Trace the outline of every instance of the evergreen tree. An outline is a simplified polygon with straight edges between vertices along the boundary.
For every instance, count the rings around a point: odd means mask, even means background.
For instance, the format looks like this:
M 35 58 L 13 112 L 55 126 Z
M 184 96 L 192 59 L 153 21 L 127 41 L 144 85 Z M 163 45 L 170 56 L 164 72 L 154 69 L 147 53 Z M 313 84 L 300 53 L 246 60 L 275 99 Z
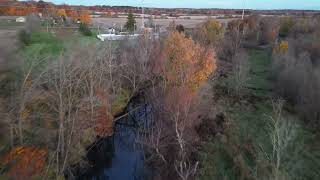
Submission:
M 133 33 L 135 29 L 135 25 L 136 21 L 135 22 L 134 15 L 131 13 L 129 13 L 127 19 L 127 23 L 126 21 L 125 28 L 131 33 Z
M 181 33 L 185 31 L 185 29 L 183 25 L 181 24 L 180 24 L 176 26 L 176 30 Z

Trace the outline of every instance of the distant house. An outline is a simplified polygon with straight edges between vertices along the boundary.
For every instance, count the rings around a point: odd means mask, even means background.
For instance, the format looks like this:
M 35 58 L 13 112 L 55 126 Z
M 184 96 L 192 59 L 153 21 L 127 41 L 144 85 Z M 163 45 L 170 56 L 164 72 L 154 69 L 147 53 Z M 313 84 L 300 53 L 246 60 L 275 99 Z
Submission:
M 26 22 L 26 18 L 24 17 L 18 17 L 17 19 L 16 17 L 16 22 L 25 23 Z
M 140 36 L 139 34 L 129 35 L 123 35 L 107 34 L 101 34 L 97 35 L 97 38 L 102 41 L 117 41 L 121 40 L 130 39 L 128 40 L 136 39 Z

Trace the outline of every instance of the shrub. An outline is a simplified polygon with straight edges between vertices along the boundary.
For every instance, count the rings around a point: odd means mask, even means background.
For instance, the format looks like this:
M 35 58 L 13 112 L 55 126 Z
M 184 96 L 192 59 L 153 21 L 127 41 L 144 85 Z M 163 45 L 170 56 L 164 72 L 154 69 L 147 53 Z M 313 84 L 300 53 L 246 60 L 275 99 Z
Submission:
M 10 167 L 8 171 L 5 174 L 9 177 L 13 179 L 28 179 L 36 175 L 40 175 L 43 172 L 45 165 L 48 152 L 47 150 L 29 146 L 19 146 L 14 148 L 3 157 L 2 158 L 1 165 Z
M 219 44 L 219 43 L 223 37 L 224 33 L 224 29 L 222 25 L 217 21 L 209 18 L 205 23 L 201 25 L 201 26 L 198 30 L 195 35 L 195 39 L 204 45 L 211 45 L 215 46 Z
M 243 37 L 243 31 L 244 25 L 242 21 L 238 20 L 234 20 L 228 23 L 228 25 L 227 30 L 225 34 L 223 39 L 216 48 L 217 49 L 219 58 L 224 60 L 231 61 L 240 48 Z
M 27 33 L 31 33 L 36 32 L 40 30 L 41 23 L 40 21 L 40 17 L 38 15 L 34 14 L 29 14 L 26 18 L 25 29 Z
M 282 41 L 278 44 L 277 44 L 273 50 L 274 53 L 286 53 L 288 51 L 289 47 L 289 45 L 287 41 Z
M 248 43 L 252 43 L 256 44 L 259 37 L 259 24 L 261 17 L 258 15 L 251 15 L 245 19 L 241 28 L 244 28 L 244 38 Z
M 176 26 L 176 29 L 179 33 L 180 31 L 180 33 L 185 31 L 185 29 L 183 25 L 180 24 Z
M 88 36 L 92 36 L 92 33 L 87 24 L 81 23 L 79 27 L 79 30 L 83 35 Z
M 89 24 L 91 21 L 90 12 L 88 11 L 82 11 L 80 14 L 80 19 L 81 23 L 85 24 Z
M 277 19 L 273 18 L 263 18 L 260 22 L 260 28 L 261 34 L 259 37 L 259 43 L 262 45 L 270 44 L 274 43 L 278 36 L 279 30 L 279 24 Z
M 318 30 L 319 23 L 316 18 L 299 18 L 301 19 L 296 19 L 296 22 L 292 28 L 291 33 L 289 33 L 293 35 L 293 37 L 298 37 L 299 35 L 303 35 L 310 34 Z
M 275 77 L 275 91 L 282 97 L 289 101 L 308 123 L 315 125 L 319 125 L 320 114 L 318 98 L 320 98 L 319 67 L 315 66 L 310 57 L 310 54 L 306 52 L 302 52 L 297 55 L 295 54 L 298 53 L 291 48 L 288 53 L 275 53 L 273 60 L 273 74 Z
M 18 34 L 18 38 L 20 43 L 23 45 L 29 45 L 31 42 L 31 35 L 29 33 L 28 34 L 26 30 L 20 30 Z
M 284 17 L 280 19 L 280 25 L 279 36 L 282 37 L 287 37 L 295 24 L 293 18 L 291 17 Z
M 320 82 L 319 73 L 320 47 L 318 31 L 316 27 L 319 25 L 315 18 L 301 18 L 297 19 L 288 36 L 287 41 L 283 41 L 274 48 L 273 63 L 273 74 L 276 82 L 275 85 L 275 91 L 282 97 L 289 101 L 306 122 L 313 125 L 320 125 L 320 111 L 318 107 L 320 106 L 318 101 L 320 97 Z

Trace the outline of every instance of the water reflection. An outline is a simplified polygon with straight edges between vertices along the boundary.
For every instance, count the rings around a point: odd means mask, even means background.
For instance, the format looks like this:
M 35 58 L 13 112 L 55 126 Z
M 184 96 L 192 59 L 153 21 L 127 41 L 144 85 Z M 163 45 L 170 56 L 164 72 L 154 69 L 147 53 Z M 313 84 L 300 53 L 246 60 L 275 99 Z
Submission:
M 91 179 L 94 180 L 141 180 L 146 179 L 147 170 L 144 164 L 144 156 L 143 147 L 136 140 L 140 133 L 151 126 L 151 107 L 148 105 L 139 105 L 139 108 L 133 108 L 133 105 L 129 105 L 128 109 L 129 115 L 118 121 L 115 125 L 114 134 L 112 138 L 112 156 L 110 166 L 106 166 L 99 171 L 94 173 Z M 104 149 L 103 151 L 97 154 L 109 154 L 108 150 Z M 99 159 L 101 157 L 95 157 Z M 108 164 L 107 160 L 105 163 Z

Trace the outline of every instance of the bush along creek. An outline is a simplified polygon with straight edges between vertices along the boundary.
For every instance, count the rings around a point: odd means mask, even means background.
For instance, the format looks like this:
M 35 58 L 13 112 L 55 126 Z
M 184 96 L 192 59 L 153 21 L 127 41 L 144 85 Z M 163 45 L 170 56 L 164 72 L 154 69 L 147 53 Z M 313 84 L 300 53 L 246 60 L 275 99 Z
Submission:
M 97 137 L 97 140 L 87 148 L 86 158 L 84 163 L 79 163 L 68 168 L 65 172 L 65 179 L 80 179 L 107 180 L 111 179 L 132 180 L 138 180 L 147 179 L 147 177 L 151 175 L 144 162 L 145 156 L 143 148 L 143 145 L 138 142 L 144 131 L 151 128 L 152 124 L 152 110 L 151 105 L 145 103 L 144 95 L 139 94 L 131 99 L 124 111 L 120 115 L 116 116 L 118 120 L 114 122 L 114 132 L 112 136 L 108 137 Z

